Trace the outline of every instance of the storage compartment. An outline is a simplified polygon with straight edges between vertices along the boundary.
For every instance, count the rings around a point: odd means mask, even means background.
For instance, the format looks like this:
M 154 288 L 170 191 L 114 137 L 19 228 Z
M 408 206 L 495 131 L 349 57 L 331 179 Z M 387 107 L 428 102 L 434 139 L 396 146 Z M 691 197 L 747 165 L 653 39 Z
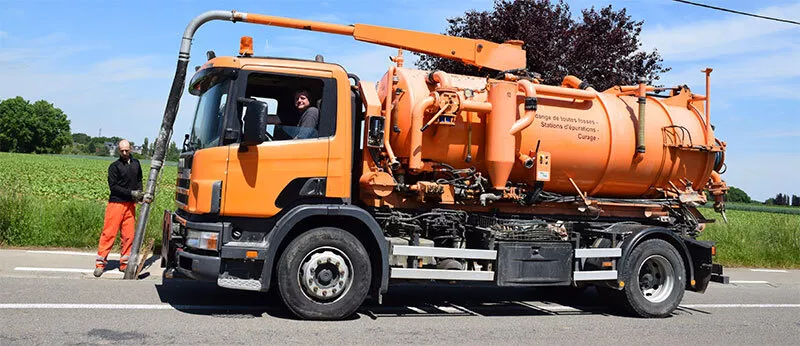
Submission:
M 498 254 L 496 268 L 497 286 L 548 286 L 567 285 L 571 283 L 573 250 L 571 243 L 563 242 L 502 242 L 497 245 Z

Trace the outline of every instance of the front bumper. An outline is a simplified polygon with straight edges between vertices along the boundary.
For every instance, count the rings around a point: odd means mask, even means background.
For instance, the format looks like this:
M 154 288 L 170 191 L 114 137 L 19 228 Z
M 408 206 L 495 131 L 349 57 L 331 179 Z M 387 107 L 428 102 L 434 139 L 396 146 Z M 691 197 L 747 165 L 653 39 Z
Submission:
M 176 269 L 182 274 L 188 277 L 196 280 L 216 282 L 220 272 L 220 258 L 215 256 L 209 256 L 194 254 L 178 249 L 175 254 L 177 264 Z

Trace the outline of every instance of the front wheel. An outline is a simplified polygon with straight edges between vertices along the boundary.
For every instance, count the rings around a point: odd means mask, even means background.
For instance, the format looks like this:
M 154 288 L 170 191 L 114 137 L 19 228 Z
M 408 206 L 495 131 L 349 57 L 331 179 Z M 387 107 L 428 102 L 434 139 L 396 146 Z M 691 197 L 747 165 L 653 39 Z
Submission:
M 625 307 L 633 313 L 643 317 L 666 317 L 674 311 L 682 300 L 685 290 L 685 283 L 686 277 L 684 265 L 679 253 L 670 243 L 659 239 L 651 239 L 643 242 L 635 247 L 624 265 L 626 280 L 626 284 L 623 290 Z
M 355 236 L 339 228 L 323 227 L 305 232 L 290 243 L 282 254 L 278 263 L 278 287 L 284 302 L 295 315 L 304 319 L 327 320 L 341 319 L 352 315 L 363 302 L 367 294 L 371 280 L 371 264 L 365 248 Z

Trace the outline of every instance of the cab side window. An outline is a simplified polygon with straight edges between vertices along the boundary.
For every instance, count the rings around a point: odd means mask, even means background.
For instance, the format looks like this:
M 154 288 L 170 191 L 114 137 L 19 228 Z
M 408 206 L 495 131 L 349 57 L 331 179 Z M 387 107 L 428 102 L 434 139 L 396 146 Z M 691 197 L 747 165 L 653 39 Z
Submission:
M 335 80 L 327 78 L 316 78 L 252 72 L 247 75 L 245 97 L 267 103 L 268 119 L 268 124 L 265 130 L 271 140 L 300 140 L 313 139 L 332 136 L 335 132 L 336 97 Z M 240 108 L 240 116 L 244 114 L 245 109 L 243 104 Z

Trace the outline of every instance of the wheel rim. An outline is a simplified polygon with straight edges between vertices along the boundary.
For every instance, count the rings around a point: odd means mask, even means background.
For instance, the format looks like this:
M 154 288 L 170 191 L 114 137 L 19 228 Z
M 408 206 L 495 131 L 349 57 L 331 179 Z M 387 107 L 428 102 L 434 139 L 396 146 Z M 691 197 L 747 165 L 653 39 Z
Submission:
M 659 303 L 665 301 L 672 293 L 675 282 L 675 275 L 671 264 L 666 258 L 660 255 L 653 255 L 646 258 L 642 263 L 638 270 L 639 286 L 642 294 L 647 301 L 654 303 Z
M 320 247 L 310 252 L 304 257 L 298 270 L 298 279 L 303 292 L 309 299 L 323 303 L 333 303 L 343 296 L 350 288 L 352 281 L 352 265 L 350 260 L 344 252 L 338 249 L 331 247 Z

